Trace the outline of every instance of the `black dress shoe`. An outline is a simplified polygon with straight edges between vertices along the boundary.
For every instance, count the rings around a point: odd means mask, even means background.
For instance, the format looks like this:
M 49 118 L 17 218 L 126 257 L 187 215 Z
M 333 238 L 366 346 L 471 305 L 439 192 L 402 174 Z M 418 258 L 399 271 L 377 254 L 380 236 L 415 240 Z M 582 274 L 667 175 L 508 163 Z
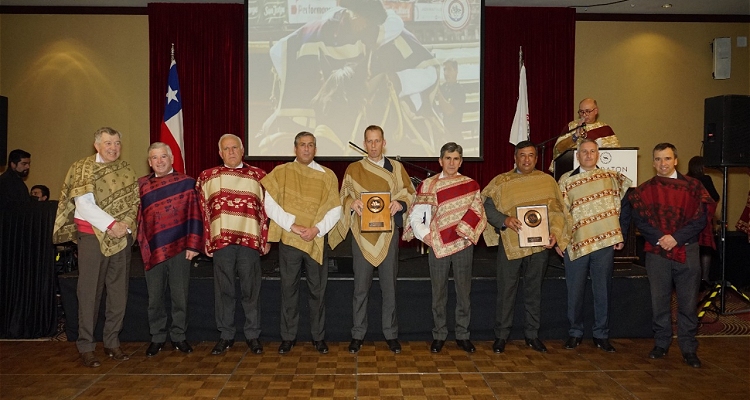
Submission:
M 278 353 L 281 354 L 285 354 L 290 352 L 296 343 L 296 339 L 294 340 L 282 340 L 278 349 Z
M 457 339 L 456 342 L 457 346 L 468 353 L 474 353 L 476 350 L 475 346 L 474 346 L 470 340 L 466 339 Z
M 525 338 L 525 342 L 528 347 L 530 347 L 534 350 L 540 352 L 545 353 L 547 352 L 547 348 L 539 338 L 529 339 L 530 338 Z
M 612 353 L 616 352 L 616 350 L 611 344 L 608 339 L 609 338 L 593 338 L 593 342 L 595 346 L 607 352 Z
M 445 343 L 445 340 L 438 340 L 436 339 L 432 341 L 430 348 L 431 353 L 439 353 L 442 349 Z
M 246 342 L 251 351 L 255 354 L 262 354 L 263 352 L 263 348 L 261 342 L 256 338 L 252 339 L 246 340 Z
M 568 338 L 569 339 L 565 342 L 564 347 L 566 349 L 574 349 L 579 345 L 582 343 L 582 337 L 574 337 L 572 336 Z
M 234 340 L 232 339 L 233 340 L 220 339 L 214 347 L 211 352 L 212 355 L 219 355 L 223 353 L 234 345 Z
M 690 366 L 694 368 L 700 368 L 701 366 L 701 362 L 697 356 L 696 353 L 684 353 L 683 356 L 684 361 Z
M 388 347 L 393 353 L 398 354 L 401 352 L 401 346 L 397 339 L 387 339 L 386 342 L 388 346 Z
M 349 352 L 353 354 L 357 353 L 360 349 L 362 347 L 363 341 L 364 340 L 358 339 L 352 339 L 348 347 Z
M 149 346 L 146 351 L 146 356 L 149 357 L 156 356 L 154 355 L 158 354 L 163 347 L 165 343 L 163 342 L 159 343 L 155 342 L 151 342 Z
M 667 353 L 667 349 L 661 347 L 655 346 L 647 356 L 651 359 L 659 359 L 664 357 Z
M 315 349 L 321 354 L 326 354 L 329 352 L 329 348 L 325 341 L 324 340 L 316 341 L 313 340 L 312 343 Z
M 506 343 L 506 339 L 502 339 L 496 338 L 492 346 L 494 353 L 503 353 L 505 350 Z
M 187 354 L 192 353 L 193 349 L 189 343 L 184 340 L 176 342 L 172 341 L 171 343 L 174 349 L 178 350 L 183 353 Z

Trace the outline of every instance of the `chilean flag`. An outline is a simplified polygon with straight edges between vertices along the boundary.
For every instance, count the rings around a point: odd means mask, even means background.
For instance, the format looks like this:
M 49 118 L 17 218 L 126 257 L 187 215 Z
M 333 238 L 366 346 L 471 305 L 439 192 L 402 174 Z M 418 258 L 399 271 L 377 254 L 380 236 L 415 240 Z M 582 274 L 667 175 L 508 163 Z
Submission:
M 181 102 L 181 96 L 177 71 L 176 60 L 172 59 L 169 72 L 168 81 L 168 86 L 166 96 L 166 104 L 164 112 L 163 122 L 160 129 L 159 140 L 169 145 L 172 151 L 174 160 L 173 165 L 174 170 L 185 173 L 184 155 L 183 124 L 183 116 Z

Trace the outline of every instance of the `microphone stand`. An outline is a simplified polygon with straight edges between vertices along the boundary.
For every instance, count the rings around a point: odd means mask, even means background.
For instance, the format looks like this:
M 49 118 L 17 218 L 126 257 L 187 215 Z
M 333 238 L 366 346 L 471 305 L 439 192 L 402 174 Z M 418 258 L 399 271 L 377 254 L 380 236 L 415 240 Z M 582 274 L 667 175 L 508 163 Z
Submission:
M 542 164 L 540 171 L 544 171 L 544 166 L 545 154 L 546 144 L 557 140 L 561 137 L 580 128 L 585 128 L 585 123 L 581 124 L 583 125 L 579 125 L 573 128 L 563 132 L 556 136 L 550 138 L 536 145 L 536 147 L 541 149 L 541 156 L 539 160 Z

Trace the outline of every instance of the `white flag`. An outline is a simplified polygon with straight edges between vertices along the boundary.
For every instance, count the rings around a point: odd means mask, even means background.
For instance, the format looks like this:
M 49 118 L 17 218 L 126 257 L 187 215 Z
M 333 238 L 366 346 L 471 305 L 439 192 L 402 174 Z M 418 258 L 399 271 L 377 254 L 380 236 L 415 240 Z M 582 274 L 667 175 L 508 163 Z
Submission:
M 519 89 L 517 105 L 513 122 L 510 133 L 509 140 L 510 143 L 515 145 L 520 142 L 525 140 L 529 140 L 530 136 L 529 117 L 528 99 L 526 79 L 526 72 L 525 65 L 522 65 L 519 80 Z

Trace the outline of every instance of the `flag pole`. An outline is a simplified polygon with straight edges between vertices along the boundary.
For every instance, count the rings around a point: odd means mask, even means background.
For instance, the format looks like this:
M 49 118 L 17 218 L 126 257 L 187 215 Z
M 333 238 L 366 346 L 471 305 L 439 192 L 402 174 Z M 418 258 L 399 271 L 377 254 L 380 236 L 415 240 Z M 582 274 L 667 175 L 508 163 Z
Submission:
M 519 66 L 519 74 L 523 64 L 523 55 L 522 46 L 519 46 L 519 62 L 518 60 Z
M 173 62 L 175 59 L 175 50 L 174 43 L 171 44 L 170 58 L 170 62 Z

